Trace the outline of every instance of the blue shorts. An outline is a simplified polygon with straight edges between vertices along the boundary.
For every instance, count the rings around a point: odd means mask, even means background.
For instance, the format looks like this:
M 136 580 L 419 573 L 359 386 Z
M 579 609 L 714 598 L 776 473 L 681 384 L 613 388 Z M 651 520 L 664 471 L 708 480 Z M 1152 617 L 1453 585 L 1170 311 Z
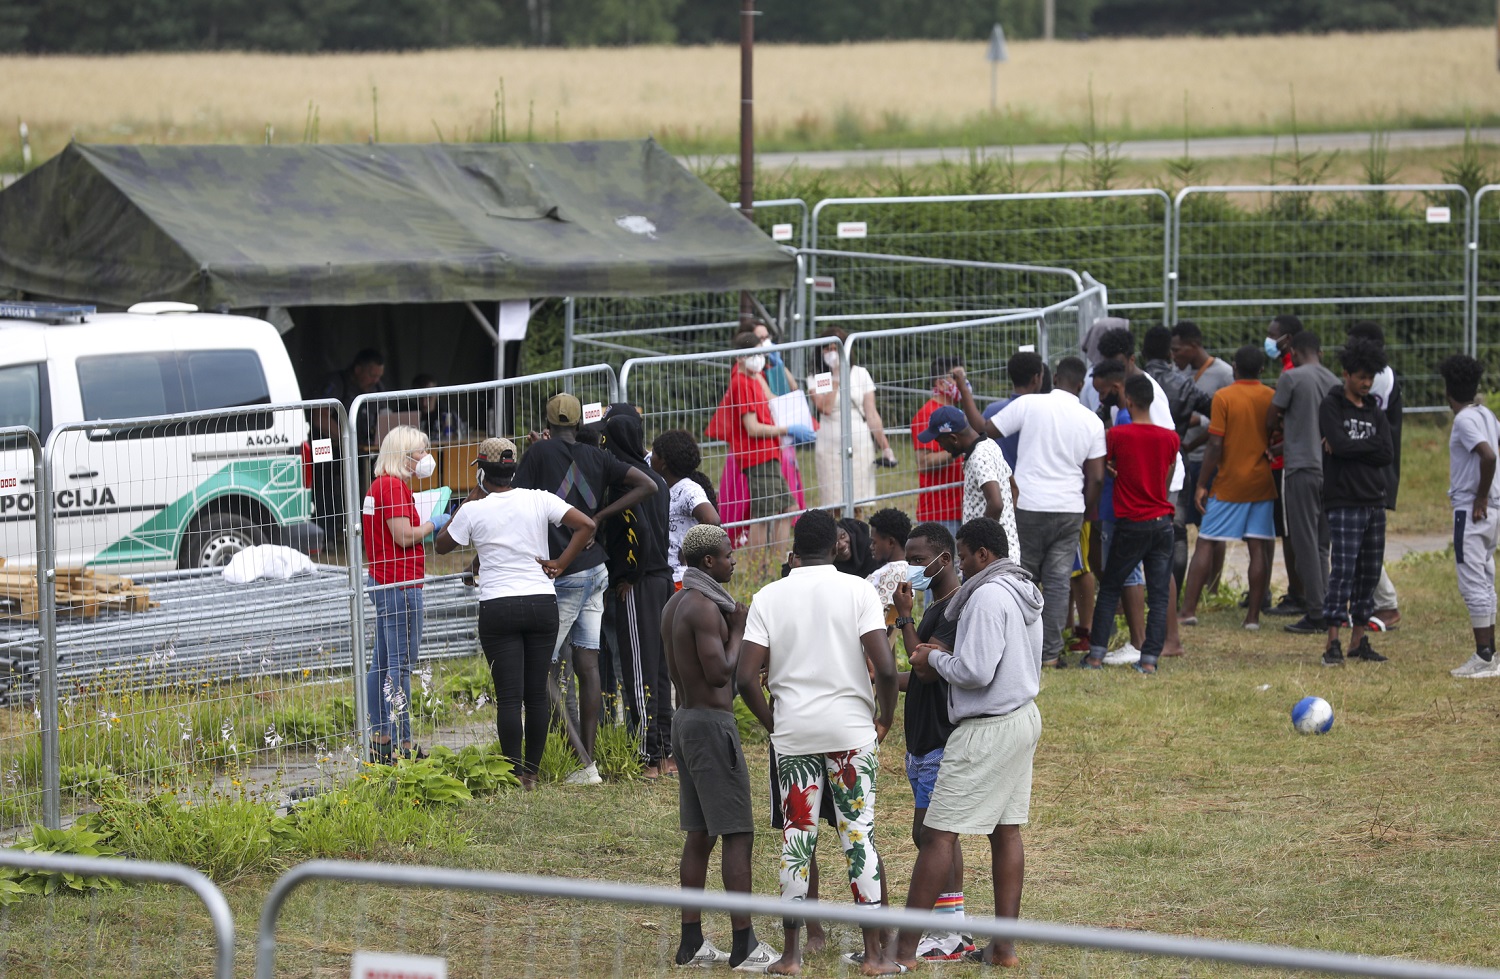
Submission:
M 1276 535 L 1274 516 L 1275 502 L 1270 500 L 1251 502 L 1226 502 L 1210 496 L 1207 503 L 1200 528 L 1200 538 L 1217 541 L 1233 541 L 1247 539 L 1275 540 Z
M 553 655 L 553 663 L 558 662 L 565 643 L 582 649 L 601 650 L 601 632 L 605 593 L 608 585 L 608 570 L 603 564 L 594 568 L 555 579 L 554 583 L 558 607 L 559 625 L 558 636 Z
M 914 794 L 914 807 L 918 809 L 928 808 L 932 792 L 937 780 L 939 768 L 945 750 L 940 748 L 921 756 L 909 753 L 905 754 L 906 773 Z

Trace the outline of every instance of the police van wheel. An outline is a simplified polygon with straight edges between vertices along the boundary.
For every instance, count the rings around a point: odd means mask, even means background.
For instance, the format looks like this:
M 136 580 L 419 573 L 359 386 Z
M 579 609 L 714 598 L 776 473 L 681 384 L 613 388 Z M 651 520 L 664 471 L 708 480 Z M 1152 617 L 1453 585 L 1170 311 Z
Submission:
M 183 568 L 220 567 L 227 565 L 234 555 L 247 548 L 265 543 L 263 535 L 252 523 L 244 518 L 230 514 L 217 513 L 201 515 L 194 520 L 185 536 L 178 564 Z

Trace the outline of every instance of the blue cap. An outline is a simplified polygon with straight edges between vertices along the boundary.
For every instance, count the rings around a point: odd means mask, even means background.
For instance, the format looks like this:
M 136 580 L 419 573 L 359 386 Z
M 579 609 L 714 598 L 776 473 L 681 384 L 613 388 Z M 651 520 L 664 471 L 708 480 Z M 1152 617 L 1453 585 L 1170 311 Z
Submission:
M 962 410 L 954 406 L 943 406 L 935 410 L 930 417 L 927 429 L 918 435 L 918 441 L 925 444 L 933 441 L 941 434 L 955 434 L 969 428 L 966 416 Z

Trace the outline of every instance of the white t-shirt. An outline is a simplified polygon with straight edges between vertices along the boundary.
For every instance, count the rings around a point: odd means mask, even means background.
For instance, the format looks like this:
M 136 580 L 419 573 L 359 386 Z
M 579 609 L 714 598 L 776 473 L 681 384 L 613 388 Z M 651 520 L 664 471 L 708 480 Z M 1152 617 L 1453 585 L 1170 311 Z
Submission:
M 1018 507 L 1029 511 L 1080 513 L 1085 512 L 1083 464 L 1088 460 L 1106 456 L 1105 431 L 1100 419 L 1080 403 L 1077 397 L 1061 389 L 1055 389 L 1048 394 L 1014 399 L 992 421 L 1002 437 L 1020 432 L 1015 476 L 1019 489 Z
M 1019 563 L 1020 547 L 1011 492 L 1012 472 L 998 443 L 991 438 L 982 438 L 964 460 L 964 483 L 962 501 L 962 518 L 964 522 L 986 516 L 988 505 L 983 489 L 985 483 L 994 482 L 999 484 L 1003 505 L 999 521 L 1006 534 L 1010 557 Z
M 1395 378 L 1393 369 L 1388 365 L 1374 377 L 1370 391 L 1370 395 L 1382 412 L 1386 410 L 1394 390 Z
M 744 640 L 768 647 L 768 688 L 773 698 L 774 733 L 770 737 L 779 756 L 822 754 L 855 749 L 874 742 L 874 696 L 860 639 L 865 633 L 885 631 L 885 616 L 875 589 L 866 579 L 845 574 L 830 565 L 794 568 L 787 577 L 764 586 L 751 600 Z
M 548 525 L 561 526 L 563 518 L 571 508 L 567 502 L 549 492 L 526 489 L 511 489 L 463 504 L 447 528 L 450 537 L 461 546 L 472 543 L 478 551 L 480 566 L 478 581 L 480 601 L 504 597 L 555 593 L 552 580 L 547 578 L 538 560 L 549 558 Z
M 694 510 L 699 506 L 710 501 L 702 486 L 692 479 L 683 478 L 671 487 L 669 493 L 669 533 L 668 562 L 672 566 L 674 581 L 681 582 L 685 570 L 680 561 L 680 549 L 685 534 L 698 523 Z

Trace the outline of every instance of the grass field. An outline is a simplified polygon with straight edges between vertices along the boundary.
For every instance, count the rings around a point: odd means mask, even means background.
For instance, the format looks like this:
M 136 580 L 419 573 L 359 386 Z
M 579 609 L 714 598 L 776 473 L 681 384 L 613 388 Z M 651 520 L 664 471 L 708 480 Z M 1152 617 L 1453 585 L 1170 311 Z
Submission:
M 1500 90 L 1492 31 L 1476 28 L 1362 35 L 1015 42 L 1000 72 L 1000 113 L 989 112 L 989 71 L 982 41 L 874 43 L 819 47 L 764 44 L 757 49 L 757 124 L 762 149 L 1048 141 L 1073 139 L 1088 118 L 1090 95 L 1111 136 L 1180 136 L 1186 122 L 1195 135 L 1288 131 L 1294 103 L 1301 130 L 1449 124 L 1492 119 Z M 731 150 L 738 121 L 738 50 L 724 47 L 563 50 L 488 49 L 396 54 L 294 56 L 228 53 L 0 58 L 0 104 L 9 120 L 0 153 L 16 147 L 14 122 L 27 121 L 40 158 L 55 152 L 72 137 L 95 142 L 259 142 L 271 126 L 278 143 L 316 137 L 327 142 L 469 140 L 538 138 L 635 138 L 651 133 L 676 151 Z
M 1191 651 L 1151 680 L 1123 670 L 1048 672 L 1040 699 L 1045 728 L 1037 760 L 1024 914 L 1044 919 L 1478 964 L 1493 963 L 1493 918 L 1500 906 L 1500 837 L 1494 832 L 1492 761 L 1500 747 L 1500 684 L 1452 680 L 1445 671 L 1468 655 L 1467 624 L 1446 557 L 1407 560 L 1393 571 L 1409 610 L 1404 628 L 1377 643 L 1391 662 L 1331 671 L 1317 665 L 1318 640 L 1268 631 L 1251 637 L 1238 629 L 1238 612 L 1217 611 L 1184 637 Z M 455 976 L 641 976 L 667 972 L 678 929 L 672 912 L 322 885 L 302 891 L 286 911 L 278 975 L 345 976 L 351 950 L 365 948 L 445 954 Z M 674 784 L 663 780 L 512 794 L 454 810 L 454 825 L 470 838 L 462 847 L 350 853 L 354 858 L 672 884 L 679 845 Z M 92 974 L 208 976 L 209 955 L 203 917 L 181 893 L 147 887 L 80 899 L 31 900 L 0 914 L 0 965 L 8 975 L 47 976 Z M 1029 975 L 1135 976 L 1236 975 L 1245 970 L 1023 945 Z M 915 852 L 906 832 L 911 797 L 903 775 L 899 724 L 882 753 L 878 839 L 898 901 L 903 898 Z M 254 921 L 271 878 L 254 876 L 227 886 L 240 930 L 240 975 L 249 975 Z M 1298 737 L 1286 718 L 1291 704 L 1309 692 L 1329 698 L 1339 716 L 1332 734 Z M 979 840 L 968 840 L 967 900 L 976 914 L 990 907 L 988 864 Z M 755 845 L 755 889 L 775 893 L 775 838 L 766 831 Z M 846 901 L 836 847 L 823 839 L 825 895 Z M 809 975 L 848 975 L 831 952 L 811 959 Z M 755 785 L 765 780 L 764 747 L 747 747 Z M 710 915 L 706 933 L 727 942 L 727 923 Z M 856 947 L 852 932 L 835 930 L 834 949 Z M 759 921 L 761 935 L 778 940 L 775 922 Z

